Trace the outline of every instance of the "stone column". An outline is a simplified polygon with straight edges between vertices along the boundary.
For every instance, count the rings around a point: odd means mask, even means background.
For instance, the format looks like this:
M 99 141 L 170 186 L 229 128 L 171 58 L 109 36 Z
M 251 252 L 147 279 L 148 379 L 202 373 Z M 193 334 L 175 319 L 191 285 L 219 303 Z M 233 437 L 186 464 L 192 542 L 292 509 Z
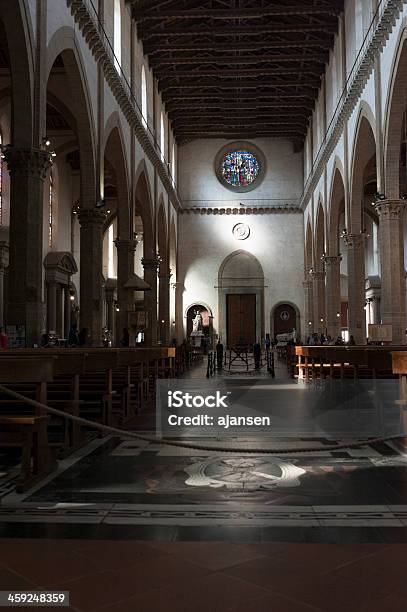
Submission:
M 314 332 L 314 322 L 313 299 L 313 284 L 311 279 L 308 275 L 308 279 L 303 282 L 304 291 L 305 297 L 305 329 L 304 331 L 305 341 L 308 336 Z
M 43 297 L 43 207 L 44 181 L 51 164 L 49 152 L 40 149 L 8 146 L 3 149 L 10 176 L 10 215 L 9 254 L 10 258 L 9 269 L 8 312 L 7 323 L 26 325 L 26 346 L 38 343 L 45 326 L 45 308 Z
M 87 344 L 91 346 L 98 347 L 102 345 L 102 320 L 103 316 L 102 299 L 102 262 L 103 258 L 102 235 L 102 227 L 105 220 L 105 215 L 99 208 L 80 208 L 78 214 L 80 225 L 80 328 L 86 328 L 88 333 Z
M 117 251 L 117 298 L 120 309 L 116 317 L 116 344 L 121 340 L 123 328 L 128 327 L 128 314 L 130 310 L 134 310 L 134 291 L 124 287 L 134 272 L 134 254 L 137 244 L 137 240 L 127 239 L 116 239 L 115 244 Z
M 68 339 L 70 329 L 71 325 L 71 299 L 69 285 L 64 287 L 64 338 Z
M 170 285 L 175 292 L 175 329 L 172 328 L 171 335 L 177 339 L 178 344 L 181 344 L 183 337 L 183 298 L 184 284 L 178 281 Z
M 155 257 L 151 258 L 143 258 L 142 263 L 144 270 L 144 279 L 150 286 L 152 289 L 144 292 L 144 307 L 148 319 L 145 331 L 145 342 L 146 346 L 152 346 L 156 344 L 157 340 L 157 274 L 159 266 L 159 259 Z
M 171 270 L 165 266 L 165 270 L 160 268 L 159 275 L 159 318 L 160 340 L 163 345 L 169 345 L 170 337 L 170 290 Z
M 320 270 L 311 272 L 310 275 L 312 279 L 313 292 L 314 324 L 314 329 L 319 333 L 326 333 L 325 296 L 325 272 Z
M 56 313 L 56 329 L 57 335 L 61 337 L 62 333 L 62 287 L 58 282 L 57 286 L 57 290 Z
M 381 322 L 380 301 L 381 301 L 379 296 L 374 296 L 372 299 L 371 305 L 372 309 L 372 322 L 375 324 L 380 324 Z
M 356 344 L 361 345 L 366 344 L 366 326 L 365 299 L 365 261 L 364 252 L 365 234 L 348 234 L 346 237 L 348 251 L 348 298 L 349 304 L 348 311 L 349 335 L 353 335 Z
M 112 341 L 114 340 L 113 335 L 114 335 L 115 319 L 114 313 L 115 303 L 114 305 L 115 299 L 115 290 L 116 290 L 114 286 L 109 286 L 109 287 L 105 285 L 105 290 L 106 312 L 106 324 L 108 328 L 112 335 Z M 119 341 L 121 336 L 120 335 L 118 339 Z
M 4 279 L 5 269 L 8 264 L 9 255 L 9 243 L 6 241 L 0 241 L 0 326 L 4 326 L 5 322 L 5 318 L 4 314 L 5 310 L 4 297 Z
M 324 257 L 326 276 L 326 322 L 327 332 L 332 338 L 336 338 L 341 335 L 341 296 L 340 271 L 341 255 L 329 256 Z
M 56 310 L 57 306 L 57 283 L 54 281 L 49 281 L 47 289 L 48 289 L 47 296 L 47 322 L 48 332 L 56 333 L 57 319 L 57 315 Z
M 381 275 L 381 316 L 383 324 L 390 324 L 392 328 L 392 344 L 405 344 L 406 313 L 405 304 L 405 293 L 406 289 L 405 282 L 404 255 L 403 220 L 403 214 L 406 203 L 402 200 L 385 200 L 377 202 L 375 207 L 379 217 L 379 240 Z

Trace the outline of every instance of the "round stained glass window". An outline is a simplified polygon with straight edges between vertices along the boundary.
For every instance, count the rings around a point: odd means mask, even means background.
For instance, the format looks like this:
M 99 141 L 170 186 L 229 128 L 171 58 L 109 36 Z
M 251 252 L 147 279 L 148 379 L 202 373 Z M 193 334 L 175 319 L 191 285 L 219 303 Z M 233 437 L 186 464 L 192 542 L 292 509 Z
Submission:
M 232 187 L 238 188 L 247 188 L 255 181 L 259 174 L 260 166 L 258 159 L 253 153 L 243 150 L 229 151 L 224 157 L 221 166 L 221 176 L 226 183 Z
M 265 176 L 266 162 L 265 156 L 260 149 L 250 142 L 244 141 L 236 141 L 228 144 L 220 149 L 215 158 L 215 171 L 218 179 L 225 188 L 231 191 L 239 193 L 248 192 L 257 188 L 261 183 Z

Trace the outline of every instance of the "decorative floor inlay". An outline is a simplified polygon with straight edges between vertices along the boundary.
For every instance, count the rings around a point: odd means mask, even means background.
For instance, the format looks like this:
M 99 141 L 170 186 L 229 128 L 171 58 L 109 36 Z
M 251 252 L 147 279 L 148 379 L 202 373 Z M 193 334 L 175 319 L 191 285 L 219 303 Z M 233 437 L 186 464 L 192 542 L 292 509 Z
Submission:
M 262 447 L 281 448 L 289 445 L 295 449 L 313 445 L 318 451 L 280 455 L 263 453 L 258 455 L 219 453 L 215 450 L 205 452 L 140 441 L 129 441 L 110 438 L 92 441 L 87 447 L 60 463 L 58 471 L 41 484 L 24 495 L 4 494 L 0 508 L 0 529 L 6 534 L 27 524 L 31 525 L 30 530 L 48 525 L 66 534 L 67 528 L 81 531 L 96 529 L 92 537 L 99 537 L 110 529 L 137 529 L 137 537 L 157 537 L 157 530 L 163 538 L 240 538 L 290 538 L 294 541 L 305 538 L 304 529 L 311 529 L 315 540 L 322 541 L 343 537 L 332 533 L 333 528 L 355 541 L 382 541 L 391 532 L 390 538 L 407 537 L 407 457 L 393 444 L 365 444 L 355 449 L 325 450 L 330 440 L 261 440 Z M 224 442 L 230 448 L 239 445 L 243 449 L 257 443 L 253 440 L 243 439 Z

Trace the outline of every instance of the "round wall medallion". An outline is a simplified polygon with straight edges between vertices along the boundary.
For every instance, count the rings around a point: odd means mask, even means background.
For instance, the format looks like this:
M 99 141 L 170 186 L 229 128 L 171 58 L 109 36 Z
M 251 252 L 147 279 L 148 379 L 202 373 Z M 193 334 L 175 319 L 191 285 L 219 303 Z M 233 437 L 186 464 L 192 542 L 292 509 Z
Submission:
M 237 223 L 233 228 L 232 232 L 234 237 L 238 240 L 243 240 L 247 239 L 250 235 L 250 229 L 248 225 L 244 223 Z
M 264 176 L 265 164 L 265 158 L 261 151 L 255 146 L 250 143 L 241 141 L 232 143 L 223 147 L 218 153 L 215 160 L 215 171 L 218 178 L 222 185 L 228 189 L 235 192 L 240 193 L 248 192 L 259 186 Z
M 290 313 L 289 315 L 288 311 L 285 310 L 281 312 L 280 315 L 281 320 L 286 321 L 290 319 Z

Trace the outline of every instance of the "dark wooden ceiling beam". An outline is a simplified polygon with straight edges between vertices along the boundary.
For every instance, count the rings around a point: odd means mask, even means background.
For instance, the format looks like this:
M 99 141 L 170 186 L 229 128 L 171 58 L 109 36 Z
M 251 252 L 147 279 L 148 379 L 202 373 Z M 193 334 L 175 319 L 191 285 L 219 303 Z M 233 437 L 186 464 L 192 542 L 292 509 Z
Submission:
M 308 116 L 314 105 L 313 102 L 307 102 L 305 99 L 297 103 L 285 103 L 284 108 L 280 102 L 264 101 L 264 102 L 253 100 L 253 102 L 247 101 L 246 105 L 244 102 L 234 103 L 228 102 L 212 103 L 204 100 L 201 104 L 191 101 L 189 103 L 186 101 L 182 102 L 176 101 L 172 103 L 168 102 L 166 105 L 166 110 L 171 118 L 179 114 L 195 112 L 199 115 L 212 109 L 219 113 L 223 112 L 227 113 L 233 110 L 237 112 L 246 112 L 244 113 L 257 112 L 266 109 L 266 112 L 273 112 L 273 109 L 278 109 L 278 113 L 283 108 L 287 109 L 287 112 L 293 112 L 300 111 Z
M 298 68 L 279 68 L 255 67 L 253 68 L 226 68 L 222 70 L 221 77 L 230 78 L 235 78 L 265 76 L 274 76 L 283 75 L 287 76 L 298 75 Z M 190 79 L 208 77 L 220 77 L 219 69 L 205 69 L 203 70 L 180 70 L 176 71 L 162 70 L 155 70 L 155 76 L 164 82 L 175 79 Z M 307 69 L 301 70 L 301 75 L 307 75 L 316 77 L 320 83 L 321 70 L 307 68 Z
M 318 90 L 320 85 L 320 80 L 310 79 L 306 80 L 284 81 L 285 80 L 275 81 L 267 80 L 261 81 L 257 79 L 253 80 L 233 80 L 229 81 L 222 79 L 217 80 L 213 79 L 202 79 L 196 82 L 184 81 L 179 84 L 169 84 L 162 80 L 159 85 L 159 91 L 168 93 L 172 91 L 177 92 L 194 89 L 200 90 L 205 89 L 214 89 L 227 90 L 252 89 L 257 90 L 262 88 L 273 89 L 288 89 L 301 87 L 302 91 L 309 91 Z
M 247 123 L 219 122 L 213 123 L 207 123 L 204 122 L 195 124 L 184 123 L 177 126 L 177 133 L 181 133 L 184 131 L 204 131 L 229 130 L 242 131 L 247 129 Z M 262 122 L 250 122 L 250 130 L 260 131 L 261 130 L 279 129 L 283 130 L 288 129 L 297 131 L 305 134 L 307 130 L 307 126 L 303 124 L 290 123 Z
M 307 118 L 309 114 L 306 110 L 288 109 L 290 110 L 273 112 L 273 110 L 250 109 L 250 111 L 234 111 L 233 109 L 229 110 L 217 110 L 210 112 L 201 109 L 193 112 L 189 111 L 175 111 L 171 113 L 171 120 L 173 123 L 183 119 L 189 120 L 202 119 L 214 119 L 227 117 L 233 119 L 256 119 L 263 117 L 283 118 L 292 117 L 298 118 L 299 117 Z
M 228 129 L 220 130 L 218 129 L 213 131 L 207 130 L 198 130 L 188 130 L 177 132 L 177 138 L 181 139 L 190 138 L 206 138 L 210 137 L 227 138 L 229 139 L 233 137 L 237 139 L 238 135 L 246 139 L 248 136 L 247 130 L 240 130 Z M 303 131 L 299 131 L 295 129 L 267 129 L 262 130 L 250 130 L 250 138 L 261 137 L 297 137 L 304 140 L 305 133 Z
M 186 43 L 159 41 L 155 44 L 144 43 L 143 48 L 144 52 L 148 55 L 154 55 L 164 52 L 169 52 L 212 51 L 219 53 L 223 51 L 231 53 L 232 52 L 262 51 L 266 49 L 317 48 L 330 49 L 332 41 L 332 35 L 325 37 L 318 37 L 318 40 L 304 41 L 298 39 L 292 40 L 276 41 L 274 36 L 269 42 L 264 40 L 258 43 L 247 42 L 243 40 L 235 42 L 214 44 L 216 43 L 194 41 Z
M 241 56 L 237 57 L 225 56 L 200 57 L 182 56 L 177 56 L 170 58 L 166 58 L 160 59 L 154 58 L 149 62 L 152 68 L 164 66 L 189 65 L 195 64 L 200 65 L 210 64 L 215 65 L 244 65 L 264 63 L 279 63 L 283 64 L 292 62 L 299 64 L 298 69 L 309 63 L 320 64 L 325 64 L 328 58 L 328 53 L 321 53 L 317 54 L 291 54 L 276 54 L 253 56 Z
M 298 103 L 304 104 L 304 100 L 315 101 L 315 96 L 311 93 L 299 92 L 282 94 L 279 92 L 256 92 L 255 96 L 249 92 L 235 92 L 231 94 L 218 94 L 208 91 L 196 92 L 182 95 L 179 91 L 172 96 L 163 95 L 163 102 L 181 100 L 181 104 L 187 100 L 197 100 L 200 102 L 195 106 L 205 106 L 204 100 L 212 101 L 217 98 L 222 102 L 227 102 L 238 105 L 242 100 L 265 99 L 270 101 L 275 100 L 282 109 L 290 98 Z
M 214 37 L 230 37 L 232 34 L 236 36 L 238 35 L 246 37 L 263 35 L 269 33 L 296 33 L 321 32 L 334 34 L 337 30 L 337 25 L 324 23 L 318 24 L 300 24 L 292 25 L 282 24 L 280 25 L 274 24 L 258 26 L 241 26 L 222 28 L 191 28 L 187 29 L 179 27 L 168 27 L 158 30 L 152 30 L 143 26 L 138 26 L 137 30 L 140 38 L 144 40 L 150 40 L 153 38 L 167 38 L 171 36 L 191 36 L 195 38 L 201 36 Z
M 138 34 L 146 53 L 178 142 L 200 137 L 245 138 L 259 136 L 287 137 L 300 145 L 304 140 L 309 120 L 321 82 L 321 78 L 338 30 L 338 16 L 343 9 L 344 0 L 213 0 L 126 0 L 131 7 Z
M 206 19 L 217 20 L 231 20 L 242 19 L 249 20 L 280 16 L 305 16 L 324 15 L 336 17 L 340 14 L 341 9 L 339 4 L 333 2 L 328 5 L 308 5 L 304 4 L 293 6 L 275 6 L 248 8 L 241 8 L 234 7 L 226 10 L 211 8 L 204 8 L 193 10 L 189 10 L 163 9 L 151 12 L 135 7 L 132 10 L 132 17 L 136 22 L 151 21 L 158 21 L 178 19 L 187 20 L 191 19 L 196 20 L 202 20 Z

